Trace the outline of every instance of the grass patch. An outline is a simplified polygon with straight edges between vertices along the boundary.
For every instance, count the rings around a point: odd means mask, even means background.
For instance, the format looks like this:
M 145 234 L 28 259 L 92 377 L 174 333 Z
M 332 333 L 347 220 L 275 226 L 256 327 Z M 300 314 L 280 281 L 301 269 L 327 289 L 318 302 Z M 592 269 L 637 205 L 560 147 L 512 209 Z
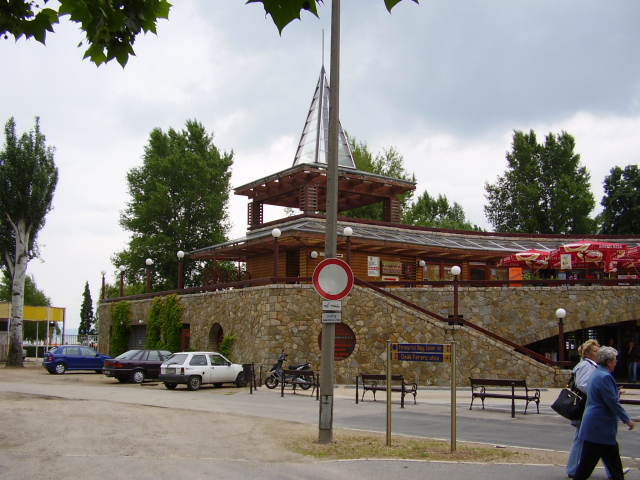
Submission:
M 437 461 L 454 461 L 496 463 L 524 463 L 529 454 L 501 448 L 464 444 L 457 444 L 456 452 L 451 452 L 450 442 L 416 439 L 400 437 L 392 437 L 391 447 L 386 445 L 386 436 L 368 433 L 334 433 L 333 444 L 319 444 L 317 438 L 307 435 L 289 439 L 287 446 L 290 450 L 296 453 L 317 458 L 331 460 L 373 458 L 413 459 Z

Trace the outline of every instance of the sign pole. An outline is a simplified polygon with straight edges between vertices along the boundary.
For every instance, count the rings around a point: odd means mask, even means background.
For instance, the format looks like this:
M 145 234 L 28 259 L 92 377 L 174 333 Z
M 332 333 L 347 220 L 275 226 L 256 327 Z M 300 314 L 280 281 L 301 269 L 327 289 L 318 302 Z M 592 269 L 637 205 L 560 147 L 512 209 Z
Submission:
M 391 417 L 392 413 L 391 404 L 391 381 L 392 377 L 391 360 L 391 341 L 387 339 L 387 360 L 386 383 L 387 411 L 386 439 L 386 445 L 391 447 Z
M 451 364 L 450 362 L 451 369 L 451 452 L 456 452 L 456 413 L 456 367 L 457 363 L 456 358 L 456 346 L 455 342 L 451 342 Z

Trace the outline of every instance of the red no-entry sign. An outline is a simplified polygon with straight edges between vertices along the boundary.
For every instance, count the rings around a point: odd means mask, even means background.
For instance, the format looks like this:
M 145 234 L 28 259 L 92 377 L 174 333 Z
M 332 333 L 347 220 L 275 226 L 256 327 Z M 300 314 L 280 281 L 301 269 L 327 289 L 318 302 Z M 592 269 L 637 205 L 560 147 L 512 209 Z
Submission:
M 348 295 L 353 285 L 354 278 L 353 273 L 349 265 L 340 259 L 332 258 L 324 260 L 318 264 L 313 273 L 313 284 L 315 289 L 319 295 L 328 300 L 339 300 Z

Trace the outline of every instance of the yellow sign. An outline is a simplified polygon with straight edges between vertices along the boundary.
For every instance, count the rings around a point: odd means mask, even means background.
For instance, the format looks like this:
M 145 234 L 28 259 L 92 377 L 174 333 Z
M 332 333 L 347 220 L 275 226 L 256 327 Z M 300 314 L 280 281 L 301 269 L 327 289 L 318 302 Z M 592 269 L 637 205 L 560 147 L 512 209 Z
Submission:
M 52 307 L 48 306 L 41 307 L 25 306 L 23 308 L 23 320 L 32 321 L 48 321 L 63 322 L 65 318 L 65 308 Z M 7 319 L 10 317 L 11 305 L 8 303 L 0 303 L 0 319 Z

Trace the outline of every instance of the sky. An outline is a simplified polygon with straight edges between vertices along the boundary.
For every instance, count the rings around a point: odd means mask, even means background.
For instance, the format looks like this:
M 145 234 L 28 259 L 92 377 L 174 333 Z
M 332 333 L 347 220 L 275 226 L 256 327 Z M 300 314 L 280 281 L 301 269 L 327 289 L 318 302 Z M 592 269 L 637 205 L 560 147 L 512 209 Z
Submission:
M 329 61 L 331 0 L 319 5 L 319 19 L 306 11 L 280 34 L 260 4 L 245 5 L 245 0 L 192 0 L 174 2 L 169 19 L 159 21 L 158 33 L 139 37 L 134 46 L 136 54 L 123 70 L 115 61 L 98 68 L 83 58 L 82 34 L 76 25 L 64 19 L 47 38 L 46 47 L 35 41 L 0 40 L 0 122 L 15 117 L 18 133 L 31 130 L 38 115 L 49 146 L 53 146 L 60 177 L 51 212 L 39 237 L 42 258 L 31 261 L 27 270 L 56 307 L 66 307 L 67 329 L 77 328 L 84 284 L 88 281 L 94 301 L 99 299 L 102 269 L 109 283 L 116 282 L 116 267 L 109 258 L 128 244 L 128 234 L 119 226 L 119 217 L 128 202 L 126 172 L 142 164 L 141 158 L 152 128 L 182 129 L 189 118 L 203 122 L 219 149 L 234 152 L 231 185 L 235 187 L 291 167 L 322 64 L 322 32 L 324 28 L 325 64 L 331 81 Z M 589 171 L 598 214 L 603 193 L 602 182 L 612 167 L 638 164 L 640 156 L 640 3 L 636 0 L 518 0 L 468 0 L 400 2 L 389 15 L 382 0 L 344 0 L 341 15 L 340 119 L 345 130 L 376 153 L 393 146 L 403 155 L 405 168 L 417 176 L 417 193 L 442 194 L 462 205 L 470 221 L 490 230 L 484 214 L 484 184 L 504 173 L 514 130 L 535 131 L 541 141 L 548 133 L 568 132 L 576 138 L 576 150 Z M 230 201 L 231 239 L 246 234 L 247 198 L 232 196 Z M 264 213 L 267 219 L 280 218 L 281 212 L 273 206 Z

